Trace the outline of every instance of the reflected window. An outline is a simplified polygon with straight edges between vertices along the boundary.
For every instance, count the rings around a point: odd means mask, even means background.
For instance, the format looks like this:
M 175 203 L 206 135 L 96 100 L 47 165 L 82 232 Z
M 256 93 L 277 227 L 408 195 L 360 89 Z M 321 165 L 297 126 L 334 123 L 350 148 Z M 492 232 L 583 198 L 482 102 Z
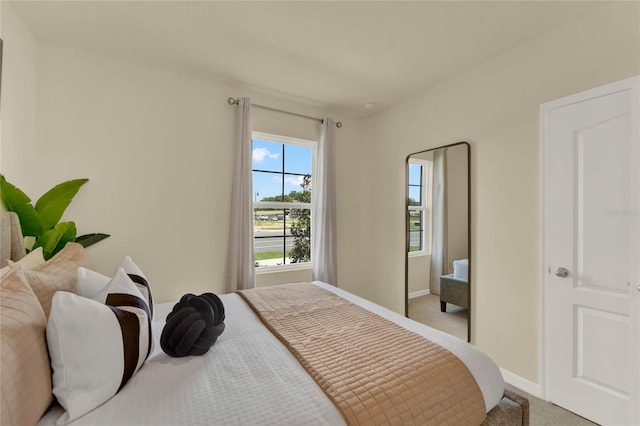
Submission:
M 429 240 L 430 209 L 429 196 L 431 161 L 426 160 L 410 159 L 408 166 L 408 193 L 407 210 L 409 253 L 416 255 L 430 253 Z
M 252 157 L 254 208 L 254 259 L 256 268 L 276 267 L 311 262 L 311 219 L 313 211 L 312 200 L 312 171 L 316 142 L 255 132 L 252 136 Z

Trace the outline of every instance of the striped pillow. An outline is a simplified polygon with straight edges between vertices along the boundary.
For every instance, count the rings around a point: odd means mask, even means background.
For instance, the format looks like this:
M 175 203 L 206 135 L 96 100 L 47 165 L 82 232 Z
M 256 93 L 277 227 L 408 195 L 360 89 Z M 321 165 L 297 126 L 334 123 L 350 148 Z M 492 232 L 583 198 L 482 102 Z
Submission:
M 77 294 L 89 298 L 96 300 L 97 295 L 104 289 L 111 279 L 107 276 L 83 267 L 77 268 L 77 277 L 78 281 L 77 288 Z M 151 314 L 151 319 L 153 319 L 153 300 L 149 284 L 142 270 L 135 264 L 130 256 L 126 256 L 119 267 L 123 269 L 134 282 L 149 306 Z
M 53 373 L 53 392 L 60 404 L 66 411 L 57 424 L 66 423 L 74 420 L 99 406 L 113 397 L 142 366 L 150 351 L 150 308 L 135 284 L 121 267 L 115 276 L 94 300 L 86 298 L 67 292 L 58 292 L 54 295 L 47 330 L 47 340 Z
M 111 280 L 109 277 L 86 268 L 82 267 L 77 269 L 77 294 L 105 304 L 106 296 L 108 293 L 108 286 Z M 128 276 L 135 284 L 146 302 L 150 312 L 149 319 L 149 353 L 153 351 L 153 340 L 151 335 L 151 331 L 154 309 L 152 296 L 150 287 L 144 274 L 140 268 L 133 261 L 130 256 L 126 256 L 122 262 L 119 268 L 123 269 Z

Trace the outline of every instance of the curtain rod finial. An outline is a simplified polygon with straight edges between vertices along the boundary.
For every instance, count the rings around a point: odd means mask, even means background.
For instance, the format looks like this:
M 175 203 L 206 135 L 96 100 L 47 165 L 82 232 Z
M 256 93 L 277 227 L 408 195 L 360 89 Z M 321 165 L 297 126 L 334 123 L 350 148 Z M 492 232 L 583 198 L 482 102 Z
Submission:
M 228 100 L 227 100 L 230 105 L 234 105 L 239 103 L 239 100 L 235 98 L 231 97 L 229 97 Z

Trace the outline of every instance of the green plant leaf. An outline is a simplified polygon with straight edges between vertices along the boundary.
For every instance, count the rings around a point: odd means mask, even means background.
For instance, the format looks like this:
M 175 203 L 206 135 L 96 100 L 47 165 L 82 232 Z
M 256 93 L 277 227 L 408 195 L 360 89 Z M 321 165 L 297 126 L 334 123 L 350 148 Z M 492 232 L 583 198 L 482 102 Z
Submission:
M 91 234 L 87 234 L 79 236 L 75 239 L 75 242 L 80 244 L 85 248 L 90 246 L 100 241 L 110 237 L 110 235 L 101 233 L 95 233 Z
M 43 229 L 48 230 L 56 225 L 71 202 L 73 198 L 77 193 L 82 185 L 86 183 L 89 179 L 77 179 L 64 182 L 57 185 L 40 197 L 36 203 L 35 208 L 41 218 Z
M 43 255 L 46 261 L 47 260 L 54 256 L 58 252 L 63 249 L 67 243 L 75 241 L 76 233 L 76 226 L 74 222 L 61 222 L 53 228 L 46 231 L 39 237 L 34 245 L 33 249 L 39 247 L 43 247 Z
M 54 228 L 61 233 L 61 237 L 56 246 L 51 254 L 53 256 L 63 249 L 65 245 L 69 242 L 74 242 L 76 237 L 77 232 L 75 223 L 70 221 L 71 222 L 64 222 L 58 223 Z
M 62 233 L 58 230 L 54 228 L 45 231 L 37 240 L 32 250 L 38 247 L 43 247 L 43 256 L 45 260 L 47 260 L 52 257 L 54 251 L 59 242 L 62 237 Z
M 22 230 L 24 236 L 39 236 L 43 231 L 43 225 L 40 216 L 31 203 L 31 199 L 21 190 L 7 181 L 3 175 L 0 175 L 0 197 L 5 208 L 9 211 L 15 212 L 19 217 Z

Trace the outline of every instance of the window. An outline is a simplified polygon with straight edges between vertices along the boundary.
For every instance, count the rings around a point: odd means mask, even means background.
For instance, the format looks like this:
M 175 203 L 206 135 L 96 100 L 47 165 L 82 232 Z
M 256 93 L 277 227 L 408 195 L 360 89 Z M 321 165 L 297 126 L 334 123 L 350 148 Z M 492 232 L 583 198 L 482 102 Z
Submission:
M 253 132 L 252 139 L 252 158 L 254 205 L 254 259 L 256 268 L 277 267 L 311 262 L 311 219 L 313 212 L 311 192 L 314 159 L 316 146 L 316 142 L 275 135 Z
M 430 238 L 430 231 L 429 227 L 430 221 L 430 207 L 428 187 L 431 161 L 423 160 L 410 159 L 408 166 L 409 175 L 408 186 L 407 218 L 409 225 L 408 231 L 409 247 L 410 254 L 416 255 L 429 253 Z

